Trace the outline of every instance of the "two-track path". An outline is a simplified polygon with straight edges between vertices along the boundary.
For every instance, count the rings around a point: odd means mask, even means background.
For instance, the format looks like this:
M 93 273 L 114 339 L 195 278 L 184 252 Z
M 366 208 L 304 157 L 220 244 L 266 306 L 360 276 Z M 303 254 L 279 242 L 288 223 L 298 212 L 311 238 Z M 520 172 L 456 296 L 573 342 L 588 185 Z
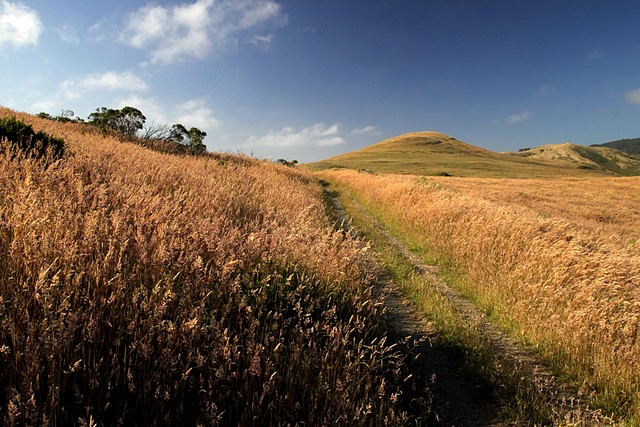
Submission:
M 379 290 L 384 299 L 392 337 L 399 342 L 404 342 L 407 337 L 418 344 L 410 351 L 418 357 L 412 366 L 414 376 L 428 384 L 433 393 L 433 406 L 441 425 L 450 426 L 497 426 L 516 425 L 505 421 L 500 415 L 500 407 L 486 387 L 462 368 L 464 357 L 458 349 L 448 345 L 438 332 L 405 297 L 397 284 L 390 280 L 384 280 Z M 547 403 L 556 415 L 558 425 L 611 425 L 596 412 L 592 411 L 579 399 L 575 390 L 559 381 L 542 363 L 518 345 L 497 327 L 468 300 L 437 277 L 437 267 L 426 264 L 403 243 L 395 237 L 360 204 L 350 196 L 350 205 L 358 211 L 358 216 L 366 219 L 391 246 L 410 262 L 416 273 L 425 276 L 439 294 L 448 299 L 459 315 L 480 334 L 496 358 L 507 366 L 517 369 L 517 374 L 541 390 Z M 331 203 L 336 216 L 345 231 L 352 231 L 348 215 L 338 198 L 338 194 L 325 185 L 324 190 Z

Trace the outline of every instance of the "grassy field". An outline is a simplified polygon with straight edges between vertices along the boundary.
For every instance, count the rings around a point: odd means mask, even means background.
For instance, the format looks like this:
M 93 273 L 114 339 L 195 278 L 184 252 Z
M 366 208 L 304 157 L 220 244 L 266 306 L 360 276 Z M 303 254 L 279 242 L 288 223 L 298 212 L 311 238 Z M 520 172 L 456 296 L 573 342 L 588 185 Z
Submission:
M 387 333 L 381 303 L 371 291 L 379 270 L 364 243 L 335 230 L 314 174 L 241 156 L 219 154 L 199 157 L 163 154 L 102 134 L 84 125 L 46 120 L 0 108 L 0 117 L 13 116 L 67 142 L 67 156 L 53 164 L 0 152 L 0 420 L 3 425 L 57 425 L 240 424 L 382 425 L 421 421 L 430 408 L 417 405 L 402 357 L 385 339 Z M 559 179 L 517 179 L 386 176 L 340 170 L 324 171 L 321 176 L 348 188 L 416 251 L 455 272 L 460 288 L 522 341 L 536 349 L 602 407 L 639 424 L 631 415 L 640 412 L 640 307 L 639 178 L 608 178 L 598 172 L 564 167 Z M 417 136 L 412 150 L 441 150 L 443 166 L 454 152 L 462 156 L 458 168 L 485 176 L 510 175 L 521 169 L 496 154 L 435 134 Z M 521 173 L 542 174 L 554 169 L 538 163 Z M 396 160 L 408 153 L 398 150 Z
M 637 174 L 640 170 L 640 162 L 636 159 L 628 159 L 629 164 L 598 158 L 602 164 L 595 163 L 577 153 L 570 159 L 560 159 L 561 155 L 550 156 L 551 147 L 546 150 L 546 156 L 532 155 L 538 151 L 525 152 L 518 155 L 492 152 L 466 143 L 437 132 L 417 132 L 398 136 L 361 149 L 305 166 L 314 171 L 334 168 L 343 169 L 363 170 L 378 173 L 408 174 L 429 176 L 448 175 L 463 177 L 506 178 L 530 178 L 612 176 L 622 171 L 626 174 Z M 595 148 L 581 147 L 587 155 L 597 155 Z M 554 150 L 563 147 L 557 145 Z
M 232 155 L 196 157 L 162 154 L 100 134 L 85 126 L 53 122 L 2 109 L 0 117 L 12 115 L 67 142 L 68 156 L 53 165 L 4 153 L 0 159 L 0 425 L 274 425 L 303 423 L 311 425 L 367 425 L 403 423 L 402 389 L 406 376 L 399 355 L 386 343 L 380 303 L 372 296 L 371 285 L 376 271 L 363 244 L 335 230 L 326 214 L 320 187 L 308 173 Z
M 640 178 L 599 178 L 531 180 L 466 179 L 386 175 L 333 170 L 319 174 L 325 179 L 345 186 L 415 250 L 458 273 L 458 286 L 515 337 L 537 351 L 591 398 L 592 403 L 637 425 L 640 405 L 640 249 L 638 225 L 640 198 Z

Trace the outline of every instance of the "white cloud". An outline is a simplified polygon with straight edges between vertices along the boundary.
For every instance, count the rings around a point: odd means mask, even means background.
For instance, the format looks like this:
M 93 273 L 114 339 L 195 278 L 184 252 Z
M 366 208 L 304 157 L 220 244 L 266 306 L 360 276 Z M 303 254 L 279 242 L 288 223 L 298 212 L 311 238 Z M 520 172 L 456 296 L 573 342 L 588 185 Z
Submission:
M 625 97 L 626 101 L 630 104 L 640 104 L 640 88 L 638 89 L 630 90 L 625 93 Z
M 211 9 L 214 4 L 214 0 L 200 0 L 190 5 L 176 6 L 171 10 L 161 6 L 146 6 L 129 15 L 124 35 L 125 42 L 138 49 L 151 49 L 151 63 L 170 63 L 186 57 L 204 58 L 212 43 L 208 33 Z
M 374 126 L 369 125 L 362 128 L 358 128 L 353 130 L 350 135 L 376 135 L 380 133 L 376 131 L 378 129 Z
M 131 38 L 128 40 L 130 45 L 137 48 L 143 48 L 148 44 L 154 41 L 154 39 L 162 38 L 164 31 L 168 26 L 169 17 L 166 9 L 160 6 L 146 6 L 131 14 L 126 28 L 131 32 Z
M 256 28 L 281 16 L 280 6 L 272 0 L 198 0 L 194 3 L 170 7 L 148 5 L 128 15 L 120 40 L 135 48 L 149 50 L 151 63 L 160 63 L 169 64 L 188 58 L 203 58 L 216 47 L 220 47 L 233 40 L 242 32 Z
M 95 73 L 88 76 L 82 80 L 81 85 L 90 90 L 117 90 L 140 91 L 144 91 L 148 89 L 148 86 L 146 82 L 132 72 L 129 71 L 121 73 L 110 71 L 103 73 Z
M 514 114 L 510 116 L 507 118 L 507 122 L 512 123 L 519 123 L 524 121 L 530 118 L 533 114 L 533 113 L 528 111 L 524 111 L 524 112 L 518 114 Z
M 31 105 L 31 109 L 34 110 L 46 112 L 50 112 L 53 108 L 57 106 L 58 100 L 56 99 L 51 98 L 49 99 L 41 99 Z
M 60 83 L 59 90 L 64 97 L 71 100 L 82 98 L 86 92 L 102 90 L 105 91 L 114 91 L 119 90 L 139 92 L 148 90 L 148 84 L 134 73 L 130 71 L 119 73 L 112 71 L 101 73 L 94 73 L 78 81 L 74 80 L 67 80 Z
M 141 111 L 146 118 L 148 123 L 168 124 L 168 120 L 166 115 L 164 112 L 162 107 L 156 98 L 143 98 L 137 95 L 129 95 L 131 96 L 119 100 L 115 108 L 122 108 L 129 106 L 136 108 Z
M 181 123 L 186 127 L 196 127 L 202 129 L 218 128 L 223 123 L 214 117 L 213 110 L 206 105 L 206 101 L 202 99 L 193 99 L 177 106 L 177 123 Z
M 58 86 L 58 91 L 62 96 L 68 100 L 76 100 L 82 98 L 83 92 L 78 86 L 76 82 L 72 80 L 66 80 L 61 82 Z
M 134 94 L 122 99 L 117 102 L 116 108 L 122 108 L 126 106 L 130 106 L 138 109 L 145 115 L 148 124 L 153 123 L 171 125 L 178 123 L 182 124 L 188 128 L 195 127 L 206 131 L 218 128 L 222 125 L 222 121 L 215 118 L 213 114 L 213 110 L 207 106 L 206 101 L 202 99 L 189 100 L 176 106 L 172 111 L 168 111 L 160 102 L 157 98 L 145 98 Z
M 333 146 L 345 143 L 344 137 L 340 136 L 341 123 L 337 123 L 327 126 L 321 122 L 312 126 L 298 130 L 293 127 L 286 127 L 278 131 L 272 131 L 261 137 L 250 137 L 247 141 L 247 146 L 289 147 L 298 146 Z
M 19 47 L 38 44 L 39 38 L 44 28 L 36 12 L 21 3 L 15 3 L 7 1 L 0 2 L 2 8 L 0 12 L 0 46 L 7 44 Z

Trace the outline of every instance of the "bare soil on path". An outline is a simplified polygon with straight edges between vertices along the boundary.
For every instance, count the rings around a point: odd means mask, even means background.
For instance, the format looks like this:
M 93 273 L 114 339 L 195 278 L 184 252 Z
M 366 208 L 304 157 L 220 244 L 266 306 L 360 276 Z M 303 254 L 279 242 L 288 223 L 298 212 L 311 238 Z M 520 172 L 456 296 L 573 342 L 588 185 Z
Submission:
M 384 299 L 391 337 L 416 360 L 411 365 L 413 376 L 425 383 L 432 392 L 432 401 L 437 423 L 444 426 L 497 426 L 520 425 L 520 422 L 505 421 L 501 411 L 502 406 L 492 391 L 494 387 L 479 375 L 472 375 L 465 366 L 465 353 L 461 348 L 450 344 L 402 293 L 398 284 L 387 278 L 382 278 L 378 291 Z M 485 342 L 500 366 L 510 370 L 510 375 L 520 378 L 522 382 L 539 391 L 540 397 L 555 415 L 554 425 L 613 425 L 596 411 L 591 411 L 579 397 L 577 391 L 557 379 L 548 368 L 504 333 L 467 299 L 437 276 L 438 268 L 425 263 L 402 242 L 394 236 L 361 205 L 350 196 L 350 204 L 359 211 L 358 215 L 365 218 L 415 269 L 415 274 L 423 275 L 433 284 L 434 290 L 447 299 L 461 318 L 475 329 Z M 348 215 L 338 198 L 338 194 L 325 185 L 324 189 L 337 218 L 345 232 L 353 232 Z

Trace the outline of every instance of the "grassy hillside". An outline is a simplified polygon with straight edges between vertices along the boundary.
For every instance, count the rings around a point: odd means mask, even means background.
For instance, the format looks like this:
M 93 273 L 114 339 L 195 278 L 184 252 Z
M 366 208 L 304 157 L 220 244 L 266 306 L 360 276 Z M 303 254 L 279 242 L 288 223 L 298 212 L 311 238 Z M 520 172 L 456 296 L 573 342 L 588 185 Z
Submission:
M 629 154 L 610 147 L 598 146 L 592 146 L 588 147 L 569 143 L 563 144 L 547 145 L 515 153 L 510 153 L 511 155 L 531 159 L 553 161 L 559 164 L 563 164 L 568 168 L 575 168 L 605 172 L 610 172 L 615 174 L 631 176 L 640 175 L 640 159 L 634 157 Z
M 630 154 L 640 155 L 640 138 L 632 138 L 630 139 L 625 139 L 608 142 L 609 143 L 591 145 L 594 147 L 598 147 L 598 146 L 611 148 L 626 152 Z
M 466 177 L 515 178 L 530 178 L 603 175 L 612 173 L 603 169 L 587 169 L 579 168 L 579 164 L 560 163 L 552 159 L 534 158 L 497 153 L 471 145 L 441 133 L 433 132 L 417 132 L 403 135 L 383 141 L 365 148 L 308 165 L 311 170 L 322 170 L 334 168 L 342 168 L 371 171 L 377 173 L 391 173 L 433 176 L 438 175 L 448 175 Z
M 370 290 L 374 270 L 362 244 L 336 231 L 326 214 L 320 186 L 307 173 L 238 156 L 196 158 L 163 154 L 101 135 L 79 124 L 54 122 L 0 108 L 0 117 L 13 116 L 65 141 L 69 153 L 54 164 L 13 155 L 0 140 L 0 425 L 320 425 L 400 423 L 401 379 L 405 378 L 398 355 L 385 343 L 381 311 Z

